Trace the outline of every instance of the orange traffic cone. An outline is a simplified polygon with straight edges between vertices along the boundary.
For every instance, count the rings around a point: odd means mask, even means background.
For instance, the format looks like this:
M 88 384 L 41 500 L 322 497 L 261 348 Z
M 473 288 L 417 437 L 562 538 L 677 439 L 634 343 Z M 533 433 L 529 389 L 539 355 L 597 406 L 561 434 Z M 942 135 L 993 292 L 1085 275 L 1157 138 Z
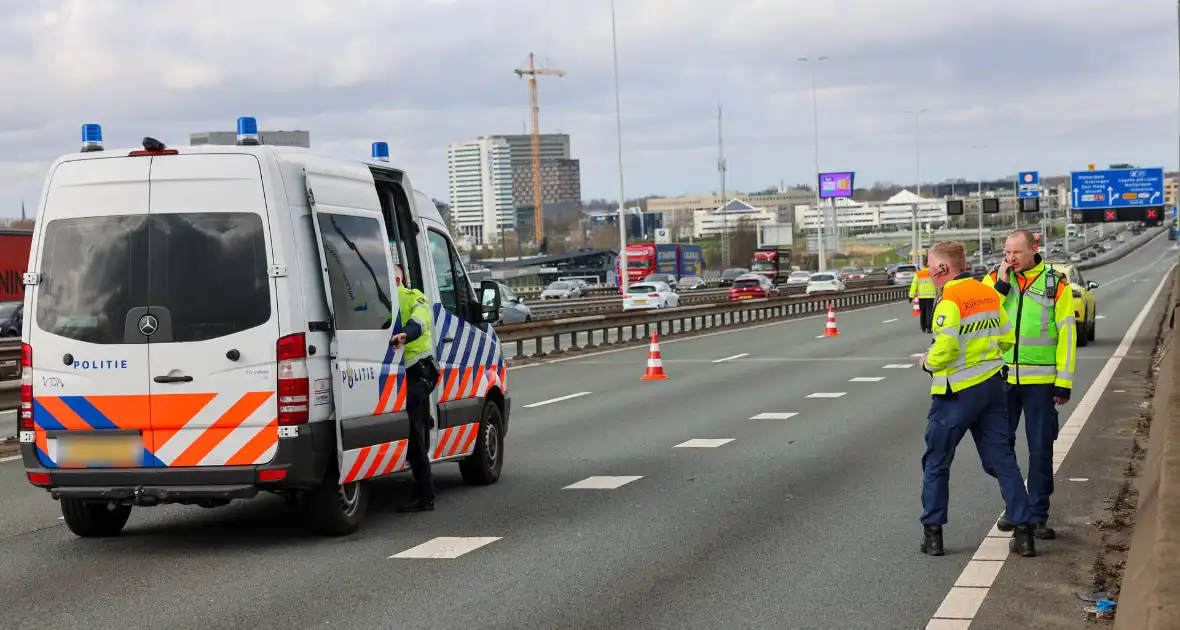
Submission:
M 649 354 L 646 371 L 641 380 L 665 380 L 668 378 L 663 369 L 662 364 L 661 355 L 659 347 L 657 333 L 653 332 L 652 338 L 650 343 Z
M 828 316 L 824 334 L 825 337 L 834 337 L 839 335 L 835 319 L 834 304 L 830 303 L 829 306 Z
M 919 303 L 919 298 L 915 297 L 912 303 L 912 316 L 916 317 L 920 317 L 921 313 Z

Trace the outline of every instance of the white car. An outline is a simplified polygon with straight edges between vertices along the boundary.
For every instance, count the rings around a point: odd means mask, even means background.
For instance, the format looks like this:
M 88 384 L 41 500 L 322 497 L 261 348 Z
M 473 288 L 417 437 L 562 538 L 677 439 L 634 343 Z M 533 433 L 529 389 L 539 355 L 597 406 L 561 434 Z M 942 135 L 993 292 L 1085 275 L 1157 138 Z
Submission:
M 807 295 L 815 293 L 838 292 L 844 291 L 846 287 L 844 281 L 840 278 L 839 274 L 827 272 L 812 274 L 809 278 L 806 290 Z
M 623 311 L 635 310 L 679 307 L 679 295 L 665 282 L 650 282 L 648 283 L 638 283 L 630 286 L 628 292 L 623 297 Z
M 1069 260 L 1072 262 L 1081 262 L 1083 258 L 1081 254 L 1079 253 L 1075 253 L 1070 256 Z
M 793 271 L 788 277 L 786 284 L 789 285 L 803 285 L 807 284 L 811 276 L 811 273 L 806 271 Z

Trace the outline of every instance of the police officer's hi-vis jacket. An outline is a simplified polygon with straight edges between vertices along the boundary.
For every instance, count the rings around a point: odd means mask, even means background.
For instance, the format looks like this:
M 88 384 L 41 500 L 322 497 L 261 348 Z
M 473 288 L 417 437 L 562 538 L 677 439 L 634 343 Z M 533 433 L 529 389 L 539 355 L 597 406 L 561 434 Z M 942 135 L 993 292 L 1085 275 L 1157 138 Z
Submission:
M 994 287 L 1004 298 L 1004 307 L 1016 328 L 1016 343 L 1014 349 L 1005 354 L 1005 359 L 1010 366 L 1008 381 L 1014 384 L 1046 384 L 1071 390 L 1076 356 L 1076 329 L 1072 290 L 1065 276 L 1044 263 L 1038 253 L 1035 266 L 1024 272 L 1012 271 L 1010 277 L 1015 279 L 1014 285 L 998 280 L 998 271 L 993 271 L 984 278 L 983 282 Z
M 999 294 L 993 289 L 984 285 L 967 274 L 962 274 L 944 285 L 941 298 L 935 306 L 933 327 L 934 341 L 926 356 L 923 368 L 934 376 L 930 393 L 938 395 L 957 392 L 987 380 L 1004 367 L 1003 354 L 1015 345 L 1015 334 Z
M 404 347 L 403 361 L 406 369 L 425 358 L 432 356 L 431 329 L 432 313 L 428 299 L 422 292 L 399 285 L 398 290 L 399 313 L 403 330 L 407 335 L 407 341 Z
M 911 300 L 916 297 L 920 299 L 934 299 L 936 296 L 936 291 L 933 280 L 931 279 L 928 268 L 924 267 L 916 273 L 914 278 L 910 286 L 909 296 Z

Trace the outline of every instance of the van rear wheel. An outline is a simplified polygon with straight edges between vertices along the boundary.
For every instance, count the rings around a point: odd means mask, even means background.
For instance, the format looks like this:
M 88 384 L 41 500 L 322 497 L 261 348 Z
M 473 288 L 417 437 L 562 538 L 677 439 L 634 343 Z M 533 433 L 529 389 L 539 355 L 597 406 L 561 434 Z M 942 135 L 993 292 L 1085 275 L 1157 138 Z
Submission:
M 121 505 L 111 510 L 106 502 L 96 502 L 79 499 L 60 499 L 61 509 L 64 520 L 71 532 L 80 537 L 88 538 L 93 537 L 111 537 L 119 535 L 127 522 L 132 508 L 127 505 Z
M 490 485 L 496 483 L 501 473 L 504 455 L 503 427 L 501 410 L 492 400 L 486 400 L 485 402 L 474 451 L 471 456 L 459 462 L 461 475 L 464 481 L 470 485 Z
M 364 480 L 343 485 L 338 484 L 338 472 L 334 463 L 325 474 L 324 483 L 308 495 L 306 505 L 311 519 L 319 533 L 329 536 L 342 536 L 351 534 L 357 531 L 366 514 L 369 500 L 370 487 Z

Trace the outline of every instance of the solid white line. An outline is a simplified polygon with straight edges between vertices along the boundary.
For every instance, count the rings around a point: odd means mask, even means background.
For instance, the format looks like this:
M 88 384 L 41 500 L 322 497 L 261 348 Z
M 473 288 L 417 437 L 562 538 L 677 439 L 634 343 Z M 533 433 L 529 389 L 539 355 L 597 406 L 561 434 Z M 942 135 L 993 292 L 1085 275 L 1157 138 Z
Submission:
M 912 368 L 914 364 L 890 364 L 885 366 L 881 369 L 905 369 Z
M 710 337 L 749 331 L 768 327 L 809 321 L 817 319 L 826 319 L 826 312 L 808 317 L 771 322 L 764 324 L 739 328 L 732 328 L 675 339 L 661 340 L 661 347 L 677 343 L 688 342 Z M 592 352 L 572 357 L 567 357 L 508 367 L 508 371 L 532 368 L 547 365 L 581 360 L 607 354 L 638 350 L 647 350 L 647 345 L 638 345 Z M 851 308 L 843 312 L 859 312 L 894 307 L 905 302 L 890 302 L 881 304 L 868 306 L 861 308 Z
M 1164 275 L 1160 283 L 1128 329 L 1117 348 L 1081 399 L 1062 428 L 1061 445 L 1054 448 L 1053 471 L 1055 475 L 1075 442 L 1069 438 L 1076 439 L 1092 414 L 1121 362 L 1126 356 L 1145 319 L 1153 307 L 1176 265 L 1172 264 Z M 973 581 L 973 588 L 954 586 L 944 599 L 942 604 L 931 619 L 930 624 L 947 619 L 973 619 L 994 581 L 994 576 L 986 583 L 970 563 L 955 583 L 966 580 Z M 1008 542 L 1011 534 L 1000 533 L 994 524 L 992 529 L 974 554 L 973 561 L 990 560 L 1004 562 L 1009 557 Z
M 895 318 L 895 319 L 884 320 L 882 323 L 886 323 L 884 324 L 897 322 L 900 320 Z
M 720 363 L 737 359 L 745 357 L 750 355 L 747 353 L 743 353 L 712 361 L 714 363 Z
M 838 398 L 846 395 L 846 392 L 816 392 L 818 393 L 813 393 L 807 396 L 807 398 Z
M 15 456 L 11 456 L 0 458 L 0 463 L 4 463 L 12 461 L 15 461 L 21 458 L 21 455 L 17 455 Z
M 592 392 L 580 392 L 578 393 L 572 394 L 548 400 L 538 402 L 522 406 L 525 408 L 533 408 L 580 397 L 588 395 Z
M 850 379 L 850 382 L 878 382 L 886 378 L 882 376 L 880 377 L 857 377 Z

